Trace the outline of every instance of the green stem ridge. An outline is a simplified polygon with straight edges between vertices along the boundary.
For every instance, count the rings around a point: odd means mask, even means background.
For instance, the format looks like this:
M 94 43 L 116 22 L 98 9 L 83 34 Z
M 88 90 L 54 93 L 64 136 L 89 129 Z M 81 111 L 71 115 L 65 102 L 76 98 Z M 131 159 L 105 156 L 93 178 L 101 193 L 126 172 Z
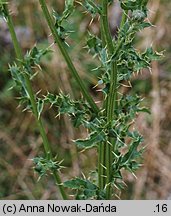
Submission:
M 27 74 L 23 74 L 26 85 L 26 87 L 29 97 L 32 106 L 34 117 L 35 115 L 36 122 L 38 126 L 39 131 L 42 138 L 45 151 L 46 155 L 49 159 L 52 159 L 52 152 L 50 146 L 49 140 L 48 139 L 44 128 L 42 123 L 41 118 L 38 117 L 38 113 L 37 108 L 36 101 L 33 90 L 31 84 L 30 80 Z M 4 10 L 7 16 L 6 18 L 9 29 L 13 43 L 16 55 L 18 59 L 19 60 L 23 61 L 24 59 L 22 52 L 22 50 L 19 44 L 14 28 L 13 22 L 8 9 L 7 5 L 4 5 Z M 54 171 L 53 174 L 55 180 L 57 185 L 58 185 L 60 191 L 63 198 L 63 199 L 67 199 L 67 196 L 64 190 L 64 188 L 62 184 L 62 182 L 58 173 Z
M 104 143 L 99 143 L 98 150 L 98 183 L 100 190 L 103 190 L 105 186 L 105 170 L 103 165 L 105 164 L 105 143 L 103 142 Z M 104 20 L 100 19 L 101 36 L 101 38 L 103 47 L 107 46 L 106 45 L 105 35 L 103 27 L 103 21 Z M 105 108 L 105 102 L 107 101 L 104 101 L 103 107 Z
M 105 149 L 105 143 L 101 142 L 103 143 L 99 143 L 98 154 L 98 183 L 100 190 L 103 190 L 105 186 L 104 178 L 103 174 L 104 176 L 104 168 L 103 166 L 105 158 L 104 159 L 105 155 L 104 153 Z
M 43 13 L 45 17 L 49 27 L 51 31 L 55 41 L 57 44 L 65 60 L 72 75 L 75 79 L 77 82 L 78 86 L 79 86 L 84 97 L 87 101 L 91 107 L 93 111 L 97 114 L 98 114 L 99 110 L 98 106 L 97 106 L 89 93 L 86 88 L 75 67 L 72 62 L 70 56 L 69 56 L 67 51 L 65 47 L 58 34 L 51 16 L 46 5 L 45 0 L 39 0 L 40 4 L 42 8 Z
M 114 116 L 114 110 L 116 105 L 117 81 L 117 65 L 116 61 L 112 61 L 111 64 L 110 84 L 109 92 L 107 97 L 106 99 L 105 106 L 107 121 L 108 122 L 110 128 L 111 121 L 113 120 Z M 113 149 L 112 142 L 110 139 L 109 141 L 105 146 L 105 151 L 102 153 L 106 156 L 100 157 L 104 159 L 101 162 L 106 169 L 103 169 L 103 176 L 107 176 L 104 178 L 106 190 L 106 199 L 110 199 L 111 197 L 111 187 L 110 182 L 111 184 L 112 160 L 112 153 Z M 103 37 L 105 40 L 105 44 L 107 47 L 109 56 L 110 58 L 113 54 L 115 50 L 113 43 L 112 38 L 109 27 L 108 20 L 108 1 L 106 0 L 102 0 L 101 5 L 102 3 L 102 12 L 101 16 L 102 22 L 101 20 L 102 25 L 101 26 Z
M 102 3 L 102 9 L 101 14 L 102 12 L 101 16 L 102 22 L 102 33 L 104 34 L 103 36 L 105 40 L 105 45 L 106 43 L 110 56 L 114 51 L 114 47 L 111 34 L 110 31 L 108 20 L 108 0 L 100 0 L 102 1 L 101 5 Z

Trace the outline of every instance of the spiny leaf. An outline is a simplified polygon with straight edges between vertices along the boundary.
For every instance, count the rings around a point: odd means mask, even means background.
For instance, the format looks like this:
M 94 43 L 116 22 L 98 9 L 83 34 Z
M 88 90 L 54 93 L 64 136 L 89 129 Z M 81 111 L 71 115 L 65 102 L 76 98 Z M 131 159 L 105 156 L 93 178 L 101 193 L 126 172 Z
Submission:
M 35 46 L 29 51 L 28 51 L 24 57 L 24 61 L 22 62 L 24 67 L 28 70 L 30 70 L 31 67 L 41 64 L 40 63 L 41 58 L 47 54 L 47 53 L 51 52 L 51 50 L 47 48 L 43 49 L 39 49 Z
M 132 14 L 132 18 L 136 21 L 141 22 L 146 18 L 146 14 L 141 10 L 134 10 Z
M 133 140 L 132 141 L 129 145 L 129 149 L 127 153 L 126 153 L 122 159 L 122 163 L 126 163 L 126 162 L 128 163 L 133 160 L 134 160 L 139 156 L 139 152 L 137 151 L 137 147 L 142 143 L 143 139 L 141 135 L 136 131 L 135 131 L 131 133 L 131 136 Z
M 163 52 L 159 53 L 154 51 L 152 47 L 148 48 L 147 49 L 142 55 L 143 57 L 144 58 L 151 62 L 152 61 L 156 61 L 160 60 L 163 56 Z
M 88 104 L 82 99 L 78 101 L 71 99 L 69 95 L 65 95 L 62 93 L 58 94 L 60 95 L 55 95 L 51 93 L 49 93 L 45 96 L 44 97 L 44 102 L 46 103 L 50 103 L 51 106 L 54 106 L 58 108 L 58 113 L 59 115 L 63 114 L 67 114 L 70 116 L 74 126 L 77 127 L 84 124 L 84 122 L 90 118 L 92 112 Z
M 54 160 L 41 157 L 35 157 L 34 159 L 33 157 L 33 162 L 35 165 L 34 169 L 39 175 L 39 179 L 50 172 L 50 174 L 54 171 L 56 171 L 60 169 L 61 167 L 61 162 L 57 161 L 54 158 Z
M 13 80 L 14 80 L 17 87 L 22 87 L 23 84 L 25 87 L 23 75 L 21 72 L 21 70 L 20 66 L 18 66 L 15 62 L 13 65 L 9 65 L 9 70 L 12 76 Z
M 99 54 L 99 53 L 102 49 L 102 42 L 98 37 L 91 34 L 89 34 L 89 36 L 87 40 L 87 44 L 90 51 L 94 54 L 94 53 Z
M 65 0 L 65 7 L 63 12 L 62 15 L 60 15 L 55 11 L 53 11 L 53 15 L 55 19 L 56 23 L 56 26 L 61 26 L 62 28 L 62 22 L 65 20 L 73 13 L 74 9 L 74 0 Z
M 2 17 L 6 18 L 7 16 L 7 15 L 6 11 L 4 7 L 8 4 L 8 2 L 4 0 L 0 0 L 0 17 Z
M 55 26 L 58 34 L 61 39 L 61 40 L 65 42 L 65 40 L 72 31 L 65 28 L 63 24 L 64 21 L 67 20 L 68 17 L 73 13 L 74 9 L 74 0 L 65 0 L 65 8 L 61 16 L 60 14 L 59 16 L 58 12 L 54 11 L 53 10 L 53 15 L 55 19 Z
M 100 191 L 98 187 L 95 184 L 88 180 L 86 179 L 77 178 L 64 182 L 64 187 L 66 187 L 77 190 L 76 200 L 77 199 L 91 199 L 89 198 L 98 199 L 104 199 L 105 195 L 103 191 Z
M 115 171 L 114 169 L 113 178 L 122 179 L 123 178 L 120 170 Z
M 127 10 L 136 10 L 139 6 L 137 3 L 137 1 L 133 1 L 129 0 L 127 1 L 121 2 L 121 5 L 122 9 Z
M 103 141 L 105 141 L 106 137 L 105 133 L 102 130 L 99 134 L 98 130 L 97 132 L 96 131 L 92 132 L 89 136 L 89 138 L 85 139 L 79 139 L 75 141 L 75 144 L 80 148 L 86 148 L 86 149 L 94 147 L 99 143 Z
M 122 9 L 127 10 L 133 10 L 131 11 L 135 10 L 140 9 L 145 9 L 147 5 L 148 1 L 149 0 L 125 0 L 121 2 L 121 5 Z
M 100 6 L 96 5 L 97 4 L 93 2 L 95 1 L 89 0 L 84 0 L 83 6 L 84 6 L 86 10 L 90 13 L 93 18 L 98 14 L 102 13 L 101 12 L 101 10 Z
M 88 180 L 84 179 L 77 178 L 67 181 L 64 182 L 64 186 L 72 189 L 78 189 L 84 187 L 82 188 L 92 189 L 92 190 L 97 188 L 97 186 L 92 183 Z
M 74 0 L 65 0 L 65 9 L 62 15 L 62 16 L 61 20 L 62 18 L 61 22 L 63 19 L 66 19 L 73 13 L 74 9 Z

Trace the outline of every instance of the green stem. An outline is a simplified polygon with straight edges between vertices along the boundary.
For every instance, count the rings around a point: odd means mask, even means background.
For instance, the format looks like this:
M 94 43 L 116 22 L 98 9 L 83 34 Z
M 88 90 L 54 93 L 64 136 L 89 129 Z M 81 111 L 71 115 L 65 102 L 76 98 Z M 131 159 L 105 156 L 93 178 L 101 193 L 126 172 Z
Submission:
M 128 12 L 129 11 L 124 11 L 123 9 L 122 16 L 122 17 L 120 25 L 120 29 L 122 29 L 127 20 Z
M 99 189 L 102 190 L 104 189 L 105 185 L 105 170 L 103 165 L 105 164 L 105 143 L 103 142 L 104 143 L 99 143 L 98 150 L 98 181 Z M 100 20 L 100 24 L 101 34 L 101 38 L 103 47 L 103 49 L 106 45 L 105 35 L 103 27 L 103 22 L 101 18 Z M 105 107 L 105 103 L 103 106 Z
M 95 103 L 91 96 L 87 90 L 75 67 L 72 62 L 70 56 L 69 56 L 67 51 L 65 47 L 58 34 L 52 18 L 50 14 L 46 5 L 45 0 L 39 0 L 43 12 L 49 27 L 51 31 L 55 41 L 57 43 L 60 50 L 68 66 L 69 70 L 70 70 L 73 77 L 74 77 L 78 84 L 84 97 L 90 105 L 93 111 L 98 115 L 99 109 Z
M 112 121 L 114 117 L 114 111 L 116 104 L 117 83 L 117 65 L 116 61 L 112 61 L 111 64 L 110 84 L 109 92 L 106 99 L 105 106 L 107 121 L 109 128 Z M 107 47 L 110 58 L 114 53 L 114 47 L 108 21 L 108 0 L 101 0 L 102 6 L 102 12 L 101 16 L 102 22 L 102 28 L 103 38 L 105 38 L 105 43 Z M 102 158 L 105 158 L 105 161 L 103 161 L 103 166 L 106 167 L 105 174 L 106 178 L 105 179 L 106 195 L 106 199 L 110 199 L 111 197 L 111 182 L 112 162 L 112 153 L 113 149 L 112 142 L 110 139 L 108 143 L 106 143 L 104 154 L 106 155 Z
M 122 17 L 120 25 L 120 29 L 123 27 L 127 19 L 127 13 L 124 11 L 123 10 Z
M 49 141 L 48 140 L 45 130 L 42 123 L 41 118 L 38 117 L 38 114 L 36 102 L 30 80 L 27 74 L 23 74 L 26 86 L 26 87 L 29 97 L 33 109 L 33 113 L 35 117 L 40 133 L 42 138 L 45 151 L 46 155 L 49 159 L 52 159 L 52 154 Z M 14 28 L 13 22 L 8 9 L 7 5 L 3 5 L 4 10 L 6 15 L 6 18 L 9 29 L 13 43 L 17 58 L 22 62 L 24 59 L 22 52 L 22 50 L 19 44 Z M 67 195 L 65 193 L 64 188 L 61 183 L 62 183 L 59 174 L 56 172 L 54 172 L 53 175 L 62 195 L 63 199 L 67 199 Z M 22 64 L 21 62 L 20 64 Z
M 105 155 L 105 143 L 101 142 L 100 144 L 99 142 L 98 153 L 98 181 L 99 189 L 102 190 L 103 190 L 105 186 L 104 175 L 105 173 L 103 165 L 104 165 L 105 157 L 104 159 Z
M 101 14 L 102 12 L 101 16 L 102 24 L 102 33 L 104 34 L 103 37 L 105 38 L 105 42 L 106 44 L 110 55 L 112 55 L 114 51 L 114 47 L 111 34 L 110 31 L 108 20 L 108 0 L 101 0 L 102 2 L 102 9 Z
M 109 129 L 112 121 L 114 117 L 114 112 L 116 105 L 117 82 L 117 65 L 115 61 L 111 66 L 112 67 L 111 69 L 110 86 L 109 93 L 107 99 L 107 108 L 106 106 L 107 114 L 107 121 L 109 125 Z M 112 159 L 113 157 L 112 152 L 114 147 L 113 140 L 114 139 L 109 139 L 109 142 L 106 147 L 106 162 L 106 177 L 107 175 L 106 182 L 106 186 L 107 184 L 106 191 L 106 198 L 109 199 L 111 198 L 111 184 L 110 186 L 111 181 L 112 165 Z
M 68 199 L 67 195 L 63 186 L 63 184 L 60 177 L 59 173 L 55 171 L 53 171 L 53 176 L 58 187 L 60 191 L 61 195 L 64 200 L 67 200 Z

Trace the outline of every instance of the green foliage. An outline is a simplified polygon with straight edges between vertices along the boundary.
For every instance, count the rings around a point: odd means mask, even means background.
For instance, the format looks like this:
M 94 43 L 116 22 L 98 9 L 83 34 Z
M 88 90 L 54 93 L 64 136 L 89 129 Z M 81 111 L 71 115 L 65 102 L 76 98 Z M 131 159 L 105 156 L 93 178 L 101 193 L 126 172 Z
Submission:
M 101 7 L 94 2 L 95 1 L 89 0 L 84 0 L 82 6 L 83 4 L 83 6 L 87 12 L 91 14 L 91 15 L 93 19 L 96 15 L 101 13 Z
M 84 140 L 80 139 L 76 140 L 75 142 L 78 147 L 87 149 L 89 148 L 93 148 L 91 147 L 97 146 L 97 144 L 103 141 L 106 141 L 105 136 L 106 138 L 106 136 L 103 130 L 102 129 L 99 134 L 99 131 L 99 130 L 92 132 L 87 139 L 82 139 Z
M 7 16 L 7 14 L 5 10 L 4 11 L 4 7 L 8 4 L 8 2 L 4 0 L 0 0 L 0 17 L 2 17 L 6 18 Z
M 63 55 L 72 74 L 76 80 L 81 90 L 84 98 L 75 100 L 68 95 L 63 94 L 62 92 L 57 95 L 49 93 L 43 97 L 39 97 L 32 93 L 31 81 L 37 73 L 35 67 L 40 69 L 40 61 L 41 57 L 48 53 L 50 49 L 39 49 L 35 47 L 27 53 L 24 57 L 19 59 L 9 68 L 16 87 L 19 89 L 21 96 L 19 99 L 21 104 L 25 105 L 25 110 L 30 110 L 35 114 L 41 135 L 46 144 L 44 149 L 48 157 L 37 157 L 33 159 L 35 166 L 35 171 L 39 173 L 40 177 L 60 169 L 60 162 L 53 160 L 47 138 L 41 122 L 41 116 L 45 103 L 53 106 L 58 115 L 69 115 L 74 127 L 82 126 L 88 130 L 87 138 L 83 139 L 78 139 L 74 141 L 78 148 L 85 149 L 96 148 L 99 154 L 98 169 L 98 185 L 90 180 L 77 178 L 67 181 L 62 185 L 60 180 L 58 184 L 64 198 L 66 198 L 63 190 L 63 186 L 76 190 L 76 199 L 111 199 L 111 191 L 115 194 L 114 187 L 122 191 L 124 184 L 124 179 L 122 175 L 122 169 L 127 170 L 133 174 L 141 165 L 141 160 L 144 149 L 142 145 L 143 139 L 137 130 L 132 127 L 136 117 L 139 112 L 150 112 L 145 107 L 141 107 L 141 103 L 142 99 L 136 95 L 126 95 L 118 94 L 123 83 L 124 82 L 130 83 L 131 76 L 135 72 L 139 72 L 145 68 L 150 68 L 151 61 L 160 59 L 161 55 L 150 48 L 143 52 L 138 51 L 134 46 L 134 40 L 136 33 L 152 25 L 146 21 L 148 0 L 139 0 L 135 1 L 131 0 L 125 1 L 121 1 L 121 7 L 123 10 L 123 17 L 129 10 L 130 14 L 120 26 L 117 39 L 113 40 L 110 34 L 108 27 L 106 10 L 111 1 L 104 0 L 102 4 L 97 5 L 93 0 L 84 0 L 82 4 L 84 10 L 91 14 L 93 19 L 98 14 L 102 20 L 102 37 L 89 33 L 86 43 L 89 52 L 100 61 L 96 70 L 100 70 L 102 74 L 98 82 L 103 93 L 103 104 L 98 108 L 91 96 L 85 87 L 66 50 L 64 44 L 66 37 L 68 37 L 71 31 L 65 28 L 65 23 L 73 12 L 75 8 L 73 0 L 65 1 L 65 8 L 61 16 L 53 10 L 54 24 L 49 13 L 46 4 L 44 0 L 39 0 L 45 16 L 54 37 Z M 2 4 L 1 12 L 4 14 L 4 8 Z
M 54 172 L 52 171 L 56 171 L 60 169 L 61 169 L 61 162 L 56 161 L 56 159 L 54 159 L 54 160 L 41 157 L 35 157 L 33 160 L 34 165 L 35 163 L 34 171 L 38 173 L 39 177 L 39 179 L 48 174 L 52 174 Z
M 100 143 L 107 143 L 112 146 L 114 141 L 114 149 L 112 153 L 112 165 L 111 184 L 119 189 L 123 189 L 124 182 L 121 170 L 124 169 L 134 174 L 134 171 L 138 169 L 141 165 L 140 160 L 144 149 L 141 145 L 143 139 L 136 129 L 131 130 L 134 120 L 139 112 L 145 112 L 150 113 L 148 109 L 140 106 L 142 100 L 138 95 L 124 95 L 119 97 L 117 104 L 117 109 L 113 110 L 115 118 L 109 123 L 107 123 L 107 119 L 104 115 L 103 109 L 102 111 L 102 115 L 97 116 L 93 121 L 88 120 L 84 126 L 89 128 L 89 133 L 88 138 L 81 140 L 76 140 L 75 142 L 79 147 L 87 149 L 88 148 L 95 147 L 99 148 Z M 89 51 L 93 56 L 97 56 L 99 60 L 99 66 L 96 70 L 102 69 L 103 73 L 98 83 L 104 85 L 103 91 L 105 100 L 108 96 L 111 83 L 111 68 L 113 61 L 116 61 L 118 71 L 117 75 L 116 90 L 119 90 L 122 82 L 125 81 L 130 82 L 133 72 L 139 72 L 145 68 L 150 68 L 150 65 L 153 60 L 159 60 L 162 55 L 161 53 L 154 52 L 152 48 L 149 48 L 142 53 L 134 47 L 134 40 L 137 32 L 151 26 L 151 23 L 146 22 L 145 19 L 147 16 L 147 1 L 138 1 L 122 1 L 121 4 L 122 9 L 126 11 L 130 10 L 132 14 L 126 20 L 119 30 L 119 35 L 117 40 L 113 42 L 114 46 L 114 53 L 109 56 L 109 50 L 102 45 L 102 40 L 95 35 L 89 33 L 87 41 L 87 47 Z M 102 15 L 97 8 L 97 4 L 85 1 L 92 4 L 88 5 L 87 10 L 93 17 L 98 13 Z M 129 143 L 125 142 L 129 138 Z M 123 147 L 126 154 L 122 151 Z M 122 181 L 118 181 L 119 178 Z
M 87 47 L 92 54 L 99 54 L 102 49 L 102 41 L 96 36 L 89 33 L 89 36 L 87 40 Z
M 20 100 L 20 104 L 25 105 L 25 109 L 23 110 L 28 110 L 32 109 L 31 103 L 30 102 L 30 98 L 28 90 L 26 86 L 26 81 L 24 75 L 29 76 L 27 77 L 31 80 L 36 76 L 37 72 L 40 68 L 40 62 L 41 58 L 49 52 L 51 51 L 48 49 L 38 49 L 37 47 L 33 47 L 29 52 L 27 52 L 23 59 L 24 60 L 19 60 L 12 65 L 9 66 L 9 70 L 14 81 L 14 86 L 12 87 L 16 87 L 20 92 L 20 96 L 21 95 L 18 99 Z M 43 109 L 43 101 L 37 98 L 37 107 L 38 115 L 40 118 L 40 115 Z M 35 68 L 37 69 L 35 73 Z
M 101 192 L 98 187 L 94 184 L 88 180 L 86 179 L 77 178 L 64 182 L 64 187 L 70 188 L 76 190 L 76 199 L 79 200 L 95 199 L 99 200 L 100 199 L 105 199 L 105 194 L 102 190 Z
M 38 49 L 35 45 L 31 50 L 27 52 L 24 58 L 24 61 L 22 63 L 27 72 L 30 71 L 31 73 L 31 68 L 32 70 L 34 66 L 38 66 L 40 65 L 40 61 L 43 56 L 50 52 L 50 50 L 48 49 Z
M 58 12 L 54 11 L 53 10 L 53 15 L 55 19 L 55 26 L 58 34 L 62 41 L 65 41 L 66 37 L 68 37 L 68 36 L 72 31 L 69 30 L 64 27 L 63 22 L 73 13 L 74 9 L 74 0 L 66 0 L 65 3 L 65 8 L 61 16 L 60 14 L 59 16 Z
M 71 99 L 69 95 L 65 95 L 62 93 L 58 94 L 60 95 L 55 95 L 51 93 L 48 93 L 45 97 L 44 95 L 43 103 L 46 103 L 57 108 L 58 110 L 58 115 L 64 114 L 68 114 L 70 116 L 74 126 L 77 127 L 78 127 L 83 124 L 89 117 L 90 119 L 90 115 L 92 112 L 88 104 L 83 100 L 75 101 L 72 99 Z
M 122 9 L 127 10 L 129 10 L 134 11 L 139 10 L 139 13 L 141 10 L 141 14 L 144 13 L 142 12 L 147 10 L 146 5 L 147 7 L 148 0 L 123 0 L 125 1 L 121 1 L 121 5 Z

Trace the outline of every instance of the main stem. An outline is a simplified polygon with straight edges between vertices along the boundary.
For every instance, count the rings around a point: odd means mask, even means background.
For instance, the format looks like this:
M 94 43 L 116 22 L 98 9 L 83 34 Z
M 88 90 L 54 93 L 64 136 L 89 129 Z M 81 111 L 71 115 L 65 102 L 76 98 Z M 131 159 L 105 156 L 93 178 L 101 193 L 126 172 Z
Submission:
M 43 13 L 45 17 L 49 27 L 51 31 L 55 41 L 57 44 L 69 68 L 72 75 L 75 79 L 78 85 L 79 86 L 84 97 L 87 101 L 91 107 L 94 112 L 94 113 L 98 114 L 99 110 L 99 109 L 92 98 L 85 86 L 76 69 L 71 60 L 70 56 L 69 56 L 67 51 L 57 32 L 57 30 L 55 26 L 52 18 L 50 14 L 46 5 L 46 4 L 45 0 L 39 0 L 40 4 L 42 8 Z
M 105 186 L 105 170 L 103 164 L 104 166 L 105 160 L 105 144 L 106 143 L 103 142 L 99 143 L 98 150 L 98 185 L 101 191 L 102 190 L 103 190 Z M 100 20 L 101 34 L 102 46 L 105 47 L 106 45 L 105 35 L 103 29 L 103 23 L 101 18 Z M 104 104 L 103 106 L 105 106 Z
M 33 109 L 33 113 L 35 117 L 43 142 L 44 147 L 46 155 L 49 159 L 52 159 L 52 153 L 48 139 L 44 128 L 42 122 L 41 118 L 38 117 L 38 114 L 36 102 L 30 80 L 27 74 L 23 74 L 26 86 L 26 87 L 29 97 Z M 3 6 L 7 17 L 6 18 L 9 29 L 13 43 L 16 55 L 18 59 L 19 60 L 23 61 L 24 59 L 21 48 L 17 39 L 12 19 L 9 13 L 9 11 L 7 5 L 5 5 Z M 64 190 L 64 188 L 62 184 L 62 182 L 58 173 L 59 172 L 53 172 L 53 175 L 61 193 L 63 199 L 67 199 L 67 196 Z
M 117 65 L 116 61 L 112 61 L 111 64 L 110 85 L 109 92 L 106 99 L 105 104 L 106 115 L 107 121 L 109 128 L 114 117 L 114 111 L 116 104 L 117 83 Z M 105 186 L 106 188 L 106 199 L 110 199 L 111 197 L 111 182 L 112 162 L 113 140 L 109 139 L 105 146 L 104 144 L 102 147 L 101 153 L 102 151 L 104 155 L 105 156 L 101 157 L 104 160 L 101 163 L 105 169 L 103 167 L 103 174 L 102 176 L 104 184 L 103 187 Z M 102 37 L 105 41 L 105 44 L 107 47 L 109 59 L 111 57 L 114 52 L 114 47 L 108 21 L 108 0 L 101 0 L 102 9 L 101 20 L 101 25 Z M 104 179 L 103 175 L 104 176 L 106 177 Z

